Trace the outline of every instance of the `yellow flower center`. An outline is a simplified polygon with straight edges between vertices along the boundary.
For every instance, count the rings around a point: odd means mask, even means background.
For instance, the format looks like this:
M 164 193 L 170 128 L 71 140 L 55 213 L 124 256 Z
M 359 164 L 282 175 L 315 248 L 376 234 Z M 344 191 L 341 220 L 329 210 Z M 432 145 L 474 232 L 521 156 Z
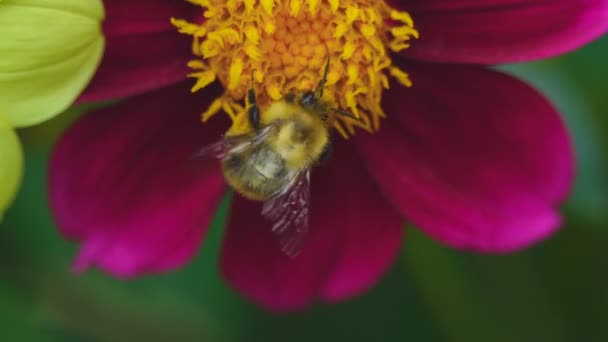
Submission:
M 342 115 L 335 115 L 330 122 L 345 138 L 354 133 L 357 126 L 371 132 L 378 131 L 380 118 L 385 116 L 380 104 L 383 90 L 389 87 L 388 74 L 408 88 L 412 84 L 406 73 L 393 65 L 388 50 L 395 52 L 408 48 L 410 38 L 417 38 L 418 34 L 408 13 L 394 10 L 381 0 L 186 0 L 202 7 L 204 18 L 200 24 L 172 18 L 172 23 L 183 33 L 193 36 L 192 50 L 195 58 L 188 63 L 194 71 L 188 76 L 196 79 L 193 92 L 205 87 L 217 79 L 223 84 L 225 91 L 203 114 L 203 122 L 222 110 L 233 119 L 233 129 L 248 130 L 244 99 L 253 82 L 258 102 L 263 111 L 271 102 L 282 99 L 287 93 L 298 93 L 314 90 L 322 78 L 325 65 L 329 58 L 330 64 L 323 99 L 336 108 L 352 113 L 357 119 Z

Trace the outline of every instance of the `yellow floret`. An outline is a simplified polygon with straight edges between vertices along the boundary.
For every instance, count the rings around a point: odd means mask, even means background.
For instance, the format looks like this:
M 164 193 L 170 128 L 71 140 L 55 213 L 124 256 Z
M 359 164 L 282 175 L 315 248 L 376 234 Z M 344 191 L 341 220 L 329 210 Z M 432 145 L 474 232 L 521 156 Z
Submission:
M 381 106 L 382 90 L 389 87 L 388 74 L 407 87 L 413 85 L 407 73 L 393 65 L 388 51 L 398 52 L 409 47 L 409 39 L 419 37 L 409 13 L 394 10 L 383 1 L 365 0 L 186 0 L 199 6 L 205 19 L 200 23 L 193 23 L 178 19 L 171 19 L 180 32 L 192 36 L 194 59 L 188 64 L 194 71 L 188 76 L 197 79 L 192 88 L 193 92 L 205 87 L 217 79 L 224 85 L 225 93 L 211 105 L 203 115 L 204 122 L 220 111 L 226 112 L 235 122 L 242 121 L 245 114 L 243 103 L 247 91 L 251 88 L 252 72 L 258 104 L 264 109 L 290 92 L 297 93 L 314 89 L 321 79 L 325 63 L 329 57 L 330 67 L 323 99 L 336 107 L 353 113 L 358 119 L 339 116 L 332 120 L 336 129 L 345 137 L 355 133 L 355 126 L 373 132 L 379 129 L 380 118 L 385 116 Z

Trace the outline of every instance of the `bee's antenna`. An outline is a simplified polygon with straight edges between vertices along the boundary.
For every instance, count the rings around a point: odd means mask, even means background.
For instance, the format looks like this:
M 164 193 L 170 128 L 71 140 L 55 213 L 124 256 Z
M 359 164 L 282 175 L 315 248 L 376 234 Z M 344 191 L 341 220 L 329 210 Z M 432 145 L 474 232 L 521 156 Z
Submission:
M 248 92 L 247 96 L 248 114 L 249 120 L 252 126 L 258 132 L 260 128 L 260 111 L 257 105 L 256 101 L 256 97 L 254 83 L 254 71 L 252 68 L 251 73 L 251 87 Z
M 250 88 L 248 92 L 248 105 L 255 105 L 255 97 L 254 78 L 254 69 L 251 69 L 251 81 Z
M 327 81 L 327 79 L 330 63 L 330 59 L 329 54 L 328 56 L 325 67 L 322 80 L 320 82 L 317 89 L 318 94 L 318 98 L 320 98 L 322 97 L 324 88 Z

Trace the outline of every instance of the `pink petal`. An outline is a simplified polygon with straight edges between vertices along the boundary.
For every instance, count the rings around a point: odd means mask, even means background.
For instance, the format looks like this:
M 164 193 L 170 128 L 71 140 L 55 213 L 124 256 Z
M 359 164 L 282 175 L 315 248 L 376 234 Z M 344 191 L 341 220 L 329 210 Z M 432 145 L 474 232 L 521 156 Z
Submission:
M 405 56 L 423 60 L 447 62 L 482 63 L 489 64 L 534 60 L 556 55 L 578 48 L 605 33 L 608 27 L 608 1 L 603 0 L 417 0 L 395 0 L 402 7 L 409 10 L 420 33 L 420 39 L 413 42 L 411 48 L 403 52 Z
M 566 129 L 557 112 L 539 93 L 516 79 L 493 71 L 473 67 L 438 65 L 411 65 L 410 69 L 414 85 L 410 90 L 397 87 L 390 90 L 384 100 L 389 119 L 377 135 L 360 135 L 357 140 L 372 173 L 385 193 L 406 217 L 435 239 L 455 248 L 470 249 L 486 252 L 506 252 L 525 247 L 546 237 L 558 228 L 561 219 L 553 207 L 565 198 L 571 187 L 573 179 L 573 154 Z
M 81 102 L 89 102 L 100 101 L 139 94 L 183 81 L 189 71 L 187 63 L 191 56 L 191 39 L 178 33 L 170 22 L 170 17 L 183 18 L 193 18 L 203 10 L 184 1 L 166 0 L 108 0 L 104 2 L 106 13 L 106 19 L 103 27 L 106 38 L 106 49 L 101 65 L 92 81 L 79 100 Z
M 83 245 L 76 261 L 75 269 L 82 270 L 90 266 L 97 266 L 117 276 L 128 277 L 146 273 L 166 271 L 183 265 L 195 254 L 224 190 L 223 180 L 216 161 L 196 160 L 191 158 L 198 149 L 220 138 L 222 122 L 218 121 L 203 125 L 198 116 L 215 94 L 207 93 L 204 99 L 191 95 L 187 86 L 183 84 L 127 100 L 117 105 L 89 113 L 68 130 L 56 146 L 50 165 L 50 200 L 60 231 L 68 237 L 82 241 Z
M 270 224 L 260 216 L 261 206 L 235 195 L 221 260 L 221 265 L 227 281 L 245 295 L 266 308 L 279 311 L 302 309 L 318 298 L 327 301 L 339 301 L 358 295 L 374 284 L 395 259 L 402 241 L 403 230 L 399 216 L 387 206 L 361 165 L 360 159 L 348 144 L 340 143 L 328 164 L 314 170 L 312 180 L 310 230 L 300 255 L 293 259 L 286 257 L 280 250 L 279 245 L 270 229 Z

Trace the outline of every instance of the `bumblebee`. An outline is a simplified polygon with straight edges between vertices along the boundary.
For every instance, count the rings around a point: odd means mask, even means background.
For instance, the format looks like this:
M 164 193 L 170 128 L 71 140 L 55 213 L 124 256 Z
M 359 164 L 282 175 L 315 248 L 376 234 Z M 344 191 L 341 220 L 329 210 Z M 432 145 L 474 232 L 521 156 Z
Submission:
M 349 114 L 332 108 L 322 100 L 323 90 L 327 77 L 329 62 L 325 65 L 324 75 L 317 89 L 299 94 L 288 93 L 283 100 L 272 103 L 263 113 L 257 106 L 254 88 L 250 89 L 247 95 L 248 104 L 247 113 L 252 131 L 245 134 L 225 137 L 211 148 L 220 160 L 225 180 L 237 193 L 251 200 L 264 202 L 262 215 L 272 222 L 272 231 L 277 235 L 283 252 L 289 256 L 294 257 L 298 254 L 308 229 L 308 221 L 310 182 L 310 171 L 316 165 L 330 157 L 331 143 L 327 122 L 329 110 L 335 110 L 343 114 Z

